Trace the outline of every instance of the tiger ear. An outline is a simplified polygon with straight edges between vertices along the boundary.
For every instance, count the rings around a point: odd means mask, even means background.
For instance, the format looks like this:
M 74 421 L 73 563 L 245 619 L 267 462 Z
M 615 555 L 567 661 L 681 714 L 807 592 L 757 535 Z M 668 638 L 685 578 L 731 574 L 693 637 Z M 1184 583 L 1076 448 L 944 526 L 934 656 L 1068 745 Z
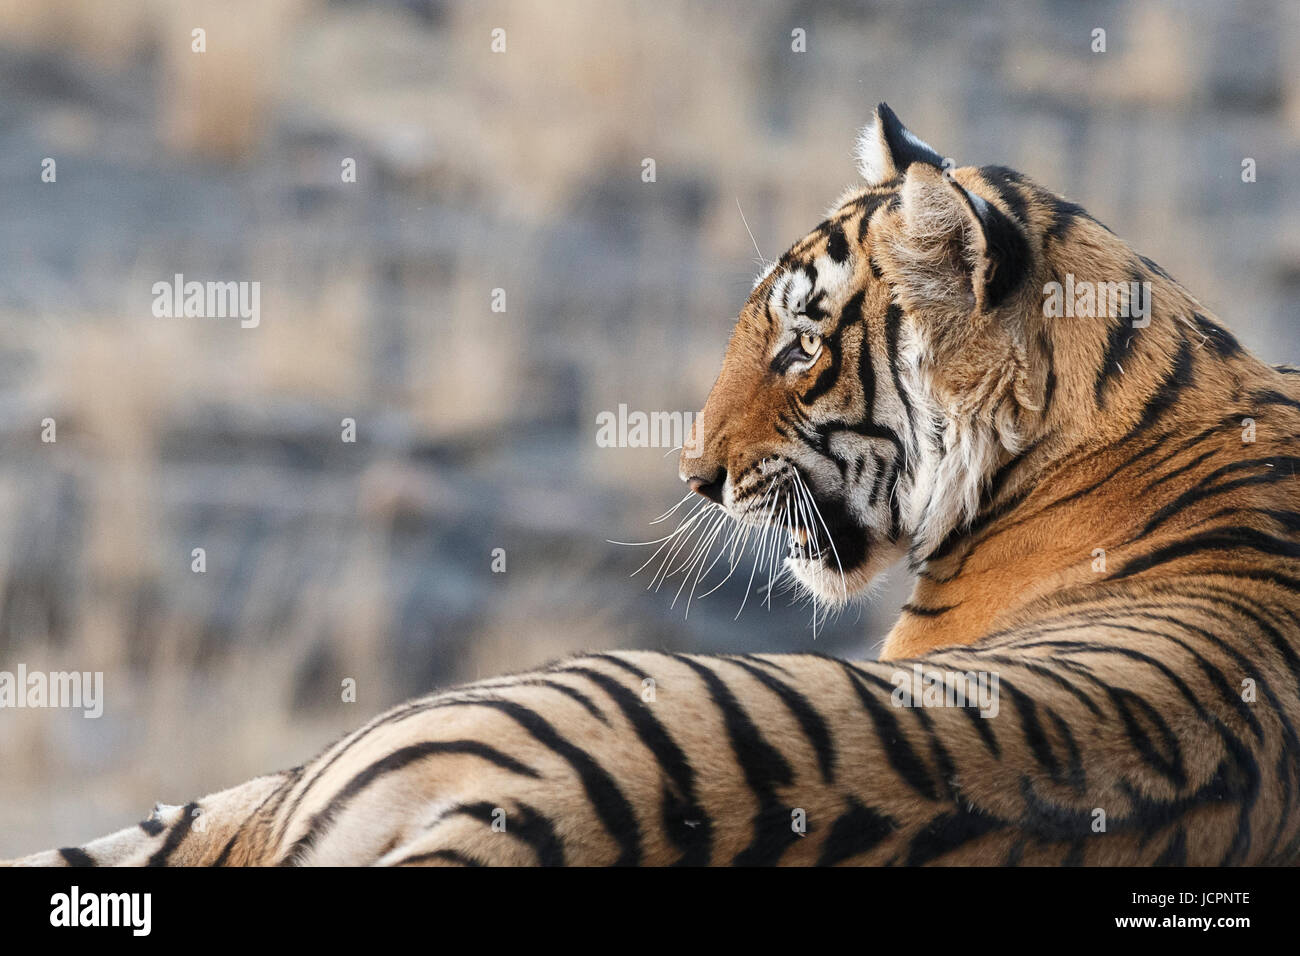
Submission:
M 860 133 L 855 151 L 859 171 L 869 185 L 878 185 L 903 174 L 912 163 L 922 163 L 939 168 L 943 166 L 943 159 L 935 150 L 906 128 L 888 105 L 882 102 L 876 108 L 872 120 Z
M 900 224 L 885 256 L 898 282 L 898 292 L 910 309 L 961 315 L 982 314 L 1000 307 L 1029 274 L 1030 250 L 1022 227 L 993 204 L 963 187 L 956 179 L 932 167 L 915 165 L 908 170 L 900 197 Z

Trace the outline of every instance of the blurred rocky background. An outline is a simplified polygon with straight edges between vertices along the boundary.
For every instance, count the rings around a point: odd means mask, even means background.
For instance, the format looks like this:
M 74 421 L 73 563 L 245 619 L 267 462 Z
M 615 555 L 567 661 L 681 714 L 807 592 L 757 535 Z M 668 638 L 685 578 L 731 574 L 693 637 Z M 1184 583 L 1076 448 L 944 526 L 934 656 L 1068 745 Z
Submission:
M 666 448 L 598 448 L 596 415 L 617 409 L 687 411 L 701 406 L 758 263 L 739 206 L 763 254 L 779 255 L 854 178 L 851 143 L 875 101 L 886 99 L 913 129 L 960 163 L 1007 163 L 1069 195 L 1179 277 L 1251 345 L 1276 361 L 1300 359 L 1300 190 L 1300 7 L 1278 2 L 763 2 L 440 0 L 0 0 L 0 669 L 104 671 L 104 717 L 54 710 L 0 710 L 0 856 L 80 841 L 143 817 L 155 800 L 178 802 L 301 759 L 389 704 L 442 683 L 518 669 L 585 647 L 874 653 L 908 587 L 901 570 L 873 604 L 841 614 L 813 639 L 810 610 L 778 594 L 769 611 L 752 598 L 738 619 L 742 577 L 689 609 L 629 576 L 650 552 L 607 543 L 656 536 L 649 522 L 683 494 Z M 179 272 L 188 279 L 261 282 L 261 322 L 153 316 L 151 287 Z M 1258 182 L 1242 183 L 1242 158 L 1256 159 Z M 341 442 L 342 419 L 356 419 L 357 442 Z M 341 701 L 343 679 L 357 680 L 357 702 Z M 45 418 L 56 420 L 57 442 L 40 441 Z M 41 181 L 44 158 L 56 159 L 57 181 Z M 190 570 L 196 547 L 206 549 L 206 573 Z M 193 29 L 205 30 L 206 53 L 192 52 Z M 495 548 L 506 551 L 506 573 L 492 573 Z M 1093 52 L 1095 28 L 1106 30 L 1106 53 Z M 656 182 L 642 182 L 644 159 L 655 160 Z

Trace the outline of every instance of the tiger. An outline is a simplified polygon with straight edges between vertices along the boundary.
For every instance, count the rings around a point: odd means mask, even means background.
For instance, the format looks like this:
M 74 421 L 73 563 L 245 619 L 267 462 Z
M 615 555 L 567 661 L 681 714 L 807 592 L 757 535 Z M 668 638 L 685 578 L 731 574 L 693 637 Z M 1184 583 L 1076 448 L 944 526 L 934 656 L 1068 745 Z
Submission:
M 688 497 L 738 531 L 777 532 L 790 548 L 781 565 L 804 592 L 833 609 L 864 598 L 881 572 L 902 561 L 915 575 L 914 590 L 873 661 L 810 653 L 702 655 L 661 651 L 590 652 L 521 674 L 477 681 L 401 704 L 332 744 L 310 761 L 184 805 L 158 806 L 144 822 L 103 838 L 13 861 L 47 866 L 556 865 L 1171 865 L 1295 863 L 1300 853 L 1300 393 L 1295 370 L 1258 361 L 1177 281 L 1078 206 L 1005 166 L 958 167 L 918 137 L 882 102 L 857 141 L 859 184 L 841 196 L 827 218 L 763 271 L 739 314 L 718 375 L 679 462 Z

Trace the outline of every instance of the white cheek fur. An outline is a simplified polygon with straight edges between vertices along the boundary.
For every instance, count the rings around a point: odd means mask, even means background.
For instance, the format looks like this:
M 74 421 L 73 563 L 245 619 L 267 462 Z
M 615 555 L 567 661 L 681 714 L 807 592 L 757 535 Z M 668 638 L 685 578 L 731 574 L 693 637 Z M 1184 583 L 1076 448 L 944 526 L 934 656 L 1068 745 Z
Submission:
M 927 342 L 906 326 L 901 334 L 899 352 L 900 380 L 913 408 L 913 460 L 900 486 L 904 528 L 922 557 L 936 549 L 950 531 L 971 521 L 977 513 L 983 486 L 997 466 L 1002 451 L 1010 440 L 991 425 L 954 416 L 935 402 L 927 371 L 932 366 Z

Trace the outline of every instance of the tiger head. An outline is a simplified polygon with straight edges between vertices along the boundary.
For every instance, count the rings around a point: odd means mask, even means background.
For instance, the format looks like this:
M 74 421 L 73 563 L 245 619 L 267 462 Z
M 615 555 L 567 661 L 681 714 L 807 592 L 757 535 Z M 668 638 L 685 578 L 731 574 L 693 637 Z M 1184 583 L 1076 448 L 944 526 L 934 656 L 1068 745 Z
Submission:
M 761 276 L 740 313 L 722 368 L 679 461 L 682 479 L 744 526 L 785 527 L 789 539 L 786 566 L 811 594 L 833 604 L 864 592 L 876 576 L 910 549 L 915 566 L 974 516 L 990 478 L 1000 465 L 1043 434 L 1055 381 L 1051 336 L 1044 317 L 1044 286 L 1061 268 L 1059 244 L 1066 236 L 1082 254 L 1077 268 L 1101 276 L 1130 275 L 1134 253 L 1082 210 L 1002 167 L 957 167 L 905 128 L 884 103 L 858 140 L 857 161 L 866 186 L 851 189 L 822 223 L 795 244 Z M 1083 365 L 1096 362 L 1108 334 L 1103 323 L 1074 329 L 1076 366 L 1069 367 L 1071 397 L 1082 392 Z M 1079 428 L 1091 427 L 1092 402 L 1077 410 Z

